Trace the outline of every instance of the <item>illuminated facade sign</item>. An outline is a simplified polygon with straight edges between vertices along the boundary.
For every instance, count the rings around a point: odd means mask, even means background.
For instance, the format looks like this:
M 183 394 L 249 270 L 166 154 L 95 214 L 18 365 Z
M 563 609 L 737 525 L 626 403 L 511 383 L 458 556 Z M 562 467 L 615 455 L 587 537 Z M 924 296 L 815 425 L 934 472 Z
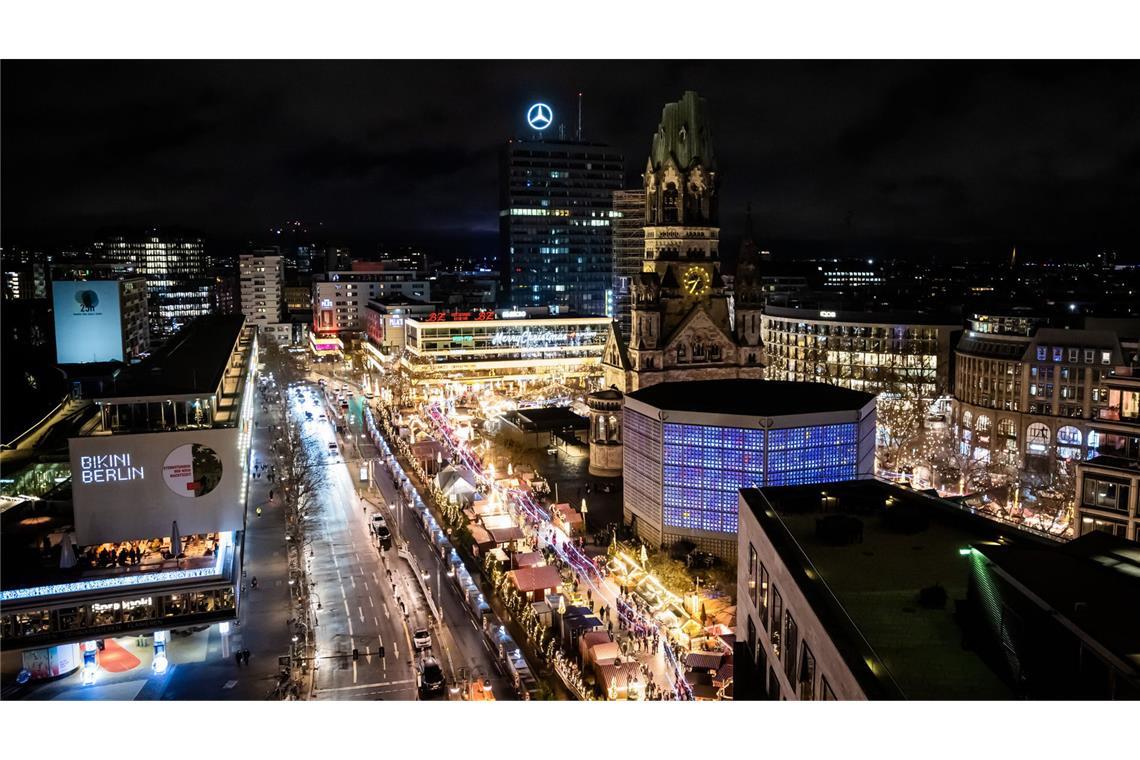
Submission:
M 587 329 L 568 334 L 563 331 L 549 330 L 537 330 L 525 329 L 521 332 L 517 331 L 498 330 L 491 337 L 491 346 L 517 346 L 529 348 L 564 345 L 574 340 L 584 343 L 589 343 L 594 341 L 597 335 L 595 330 Z
M 124 610 L 132 610 L 141 607 L 153 605 L 153 600 L 150 596 L 131 600 L 125 600 L 120 602 L 106 603 L 93 603 L 91 606 L 92 611 L 97 613 Z
M 534 129 L 538 131 L 544 130 L 551 125 L 553 118 L 552 109 L 547 105 L 543 103 L 535 103 L 528 109 L 526 118 L 529 125 Z
M 836 312 L 834 311 L 819 311 L 819 318 L 836 318 Z
M 140 480 L 144 478 L 144 467 L 132 465 L 130 453 L 80 457 L 80 481 L 85 484 L 116 482 L 134 480 Z
M 487 321 L 496 319 L 495 311 L 460 311 L 458 312 L 433 312 L 426 316 L 424 321 L 429 322 L 448 322 L 471 321 Z

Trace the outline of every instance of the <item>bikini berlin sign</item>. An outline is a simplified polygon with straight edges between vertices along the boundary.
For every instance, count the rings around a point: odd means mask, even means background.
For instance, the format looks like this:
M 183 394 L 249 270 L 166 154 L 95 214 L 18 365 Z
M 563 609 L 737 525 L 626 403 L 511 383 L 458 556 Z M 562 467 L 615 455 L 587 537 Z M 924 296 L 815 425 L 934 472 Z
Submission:
M 230 428 L 72 438 L 69 442 L 76 535 L 79 544 L 169 536 L 172 522 L 176 520 L 183 535 L 241 529 L 243 521 L 242 481 L 246 476 L 240 454 L 238 428 Z

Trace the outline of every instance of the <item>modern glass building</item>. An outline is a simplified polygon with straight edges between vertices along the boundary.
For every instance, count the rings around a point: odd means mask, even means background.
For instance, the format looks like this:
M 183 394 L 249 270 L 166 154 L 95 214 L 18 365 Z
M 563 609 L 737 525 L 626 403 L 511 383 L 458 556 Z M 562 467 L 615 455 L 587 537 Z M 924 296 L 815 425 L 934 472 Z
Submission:
M 870 394 L 823 384 L 744 380 L 708 381 L 658 384 L 626 395 L 624 411 L 625 483 L 624 518 L 642 538 L 656 545 L 668 545 L 683 539 L 735 561 L 738 501 L 740 488 L 837 482 L 867 476 L 874 471 L 875 400 Z
M 609 323 L 607 317 L 541 314 L 539 309 L 521 310 L 436 312 L 406 319 L 404 323 L 404 352 L 401 361 L 413 384 L 423 384 L 519 382 L 540 379 L 580 380 L 597 375 Z
M 619 331 L 627 341 L 630 335 L 632 282 L 642 270 L 645 251 L 645 212 L 646 194 L 644 189 L 615 191 L 613 195 L 613 206 L 614 218 L 612 223 L 614 318 L 619 324 Z
M 192 320 L 212 312 L 213 280 L 202 236 L 151 228 L 142 234 L 132 233 L 114 234 L 95 244 L 95 250 L 108 261 L 134 264 L 138 273 L 146 276 L 151 339 L 161 341 L 175 334 Z
M 560 310 L 592 315 L 613 315 L 611 225 L 614 213 L 612 194 L 623 186 L 623 157 L 616 151 L 600 143 L 539 139 L 509 141 L 502 153 L 500 192 L 500 252 L 501 302 L 517 307 L 556 305 Z

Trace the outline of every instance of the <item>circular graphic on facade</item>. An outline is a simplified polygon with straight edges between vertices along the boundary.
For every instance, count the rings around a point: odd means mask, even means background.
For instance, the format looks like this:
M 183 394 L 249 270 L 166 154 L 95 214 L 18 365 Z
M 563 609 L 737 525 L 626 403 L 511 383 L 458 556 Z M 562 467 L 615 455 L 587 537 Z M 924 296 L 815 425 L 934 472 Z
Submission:
M 223 466 L 219 455 L 211 448 L 197 443 L 180 445 L 168 455 L 163 466 L 163 479 L 167 486 L 176 494 L 186 497 L 199 497 L 208 494 L 220 483 L 223 473 Z
M 76 301 L 80 306 L 81 312 L 92 312 L 99 306 L 99 299 L 97 293 L 93 290 L 81 290 L 76 292 L 74 297 Z

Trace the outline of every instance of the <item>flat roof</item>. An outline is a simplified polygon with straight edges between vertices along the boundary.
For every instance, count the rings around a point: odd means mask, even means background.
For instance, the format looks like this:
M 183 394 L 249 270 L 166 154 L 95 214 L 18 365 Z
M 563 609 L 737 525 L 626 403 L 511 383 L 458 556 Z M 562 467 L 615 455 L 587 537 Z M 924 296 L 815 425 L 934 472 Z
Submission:
M 1140 544 L 1099 531 L 1094 531 L 1063 545 L 1053 546 L 1020 545 L 978 546 L 976 550 L 1049 607 L 1054 615 L 1067 621 L 1110 652 L 1129 667 L 1134 678 L 1140 678 Z
M 874 400 L 873 394 L 820 383 L 776 381 L 771 380 L 727 379 L 723 380 L 683 381 L 660 383 L 626 394 L 631 398 L 651 406 L 668 410 L 751 416 L 773 416 L 858 410 Z
M 1031 542 L 1014 531 L 937 498 L 876 480 L 859 480 L 836 483 L 741 490 L 742 498 L 753 513 L 851 669 L 871 698 L 948 699 L 987 699 L 1012 698 L 1012 690 L 975 653 L 962 647 L 963 633 L 955 619 L 955 600 L 966 599 L 970 571 L 959 550 L 984 541 Z M 862 521 L 862 541 L 839 545 L 825 541 L 817 535 L 817 519 L 842 514 Z M 919 591 L 939 583 L 948 593 L 943 609 L 926 609 L 918 603 Z M 830 499 L 827 512 L 822 511 L 824 492 Z
M 937 311 L 882 309 L 880 305 L 874 305 L 870 308 L 852 308 L 852 304 L 837 301 L 827 297 L 817 297 L 813 294 L 803 298 L 793 305 L 766 306 L 763 313 L 768 317 L 819 322 L 923 326 L 956 329 L 963 329 L 961 316 L 945 311 Z
M 572 429 L 588 429 L 588 419 L 575 413 L 568 407 L 541 407 L 537 408 L 523 409 L 506 413 L 502 416 L 517 427 L 528 432 L 548 432 L 553 430 Z
M 215 393 L 220 385 L 231 355 L 245 322 L 244 316 L 215 314 L 198 317 L 177 334 L 161 349 L 138 364 L 130 366 L 120 374 L 112 395 L 98 397 L 104 399 L 190 395 L 209 395 Z

